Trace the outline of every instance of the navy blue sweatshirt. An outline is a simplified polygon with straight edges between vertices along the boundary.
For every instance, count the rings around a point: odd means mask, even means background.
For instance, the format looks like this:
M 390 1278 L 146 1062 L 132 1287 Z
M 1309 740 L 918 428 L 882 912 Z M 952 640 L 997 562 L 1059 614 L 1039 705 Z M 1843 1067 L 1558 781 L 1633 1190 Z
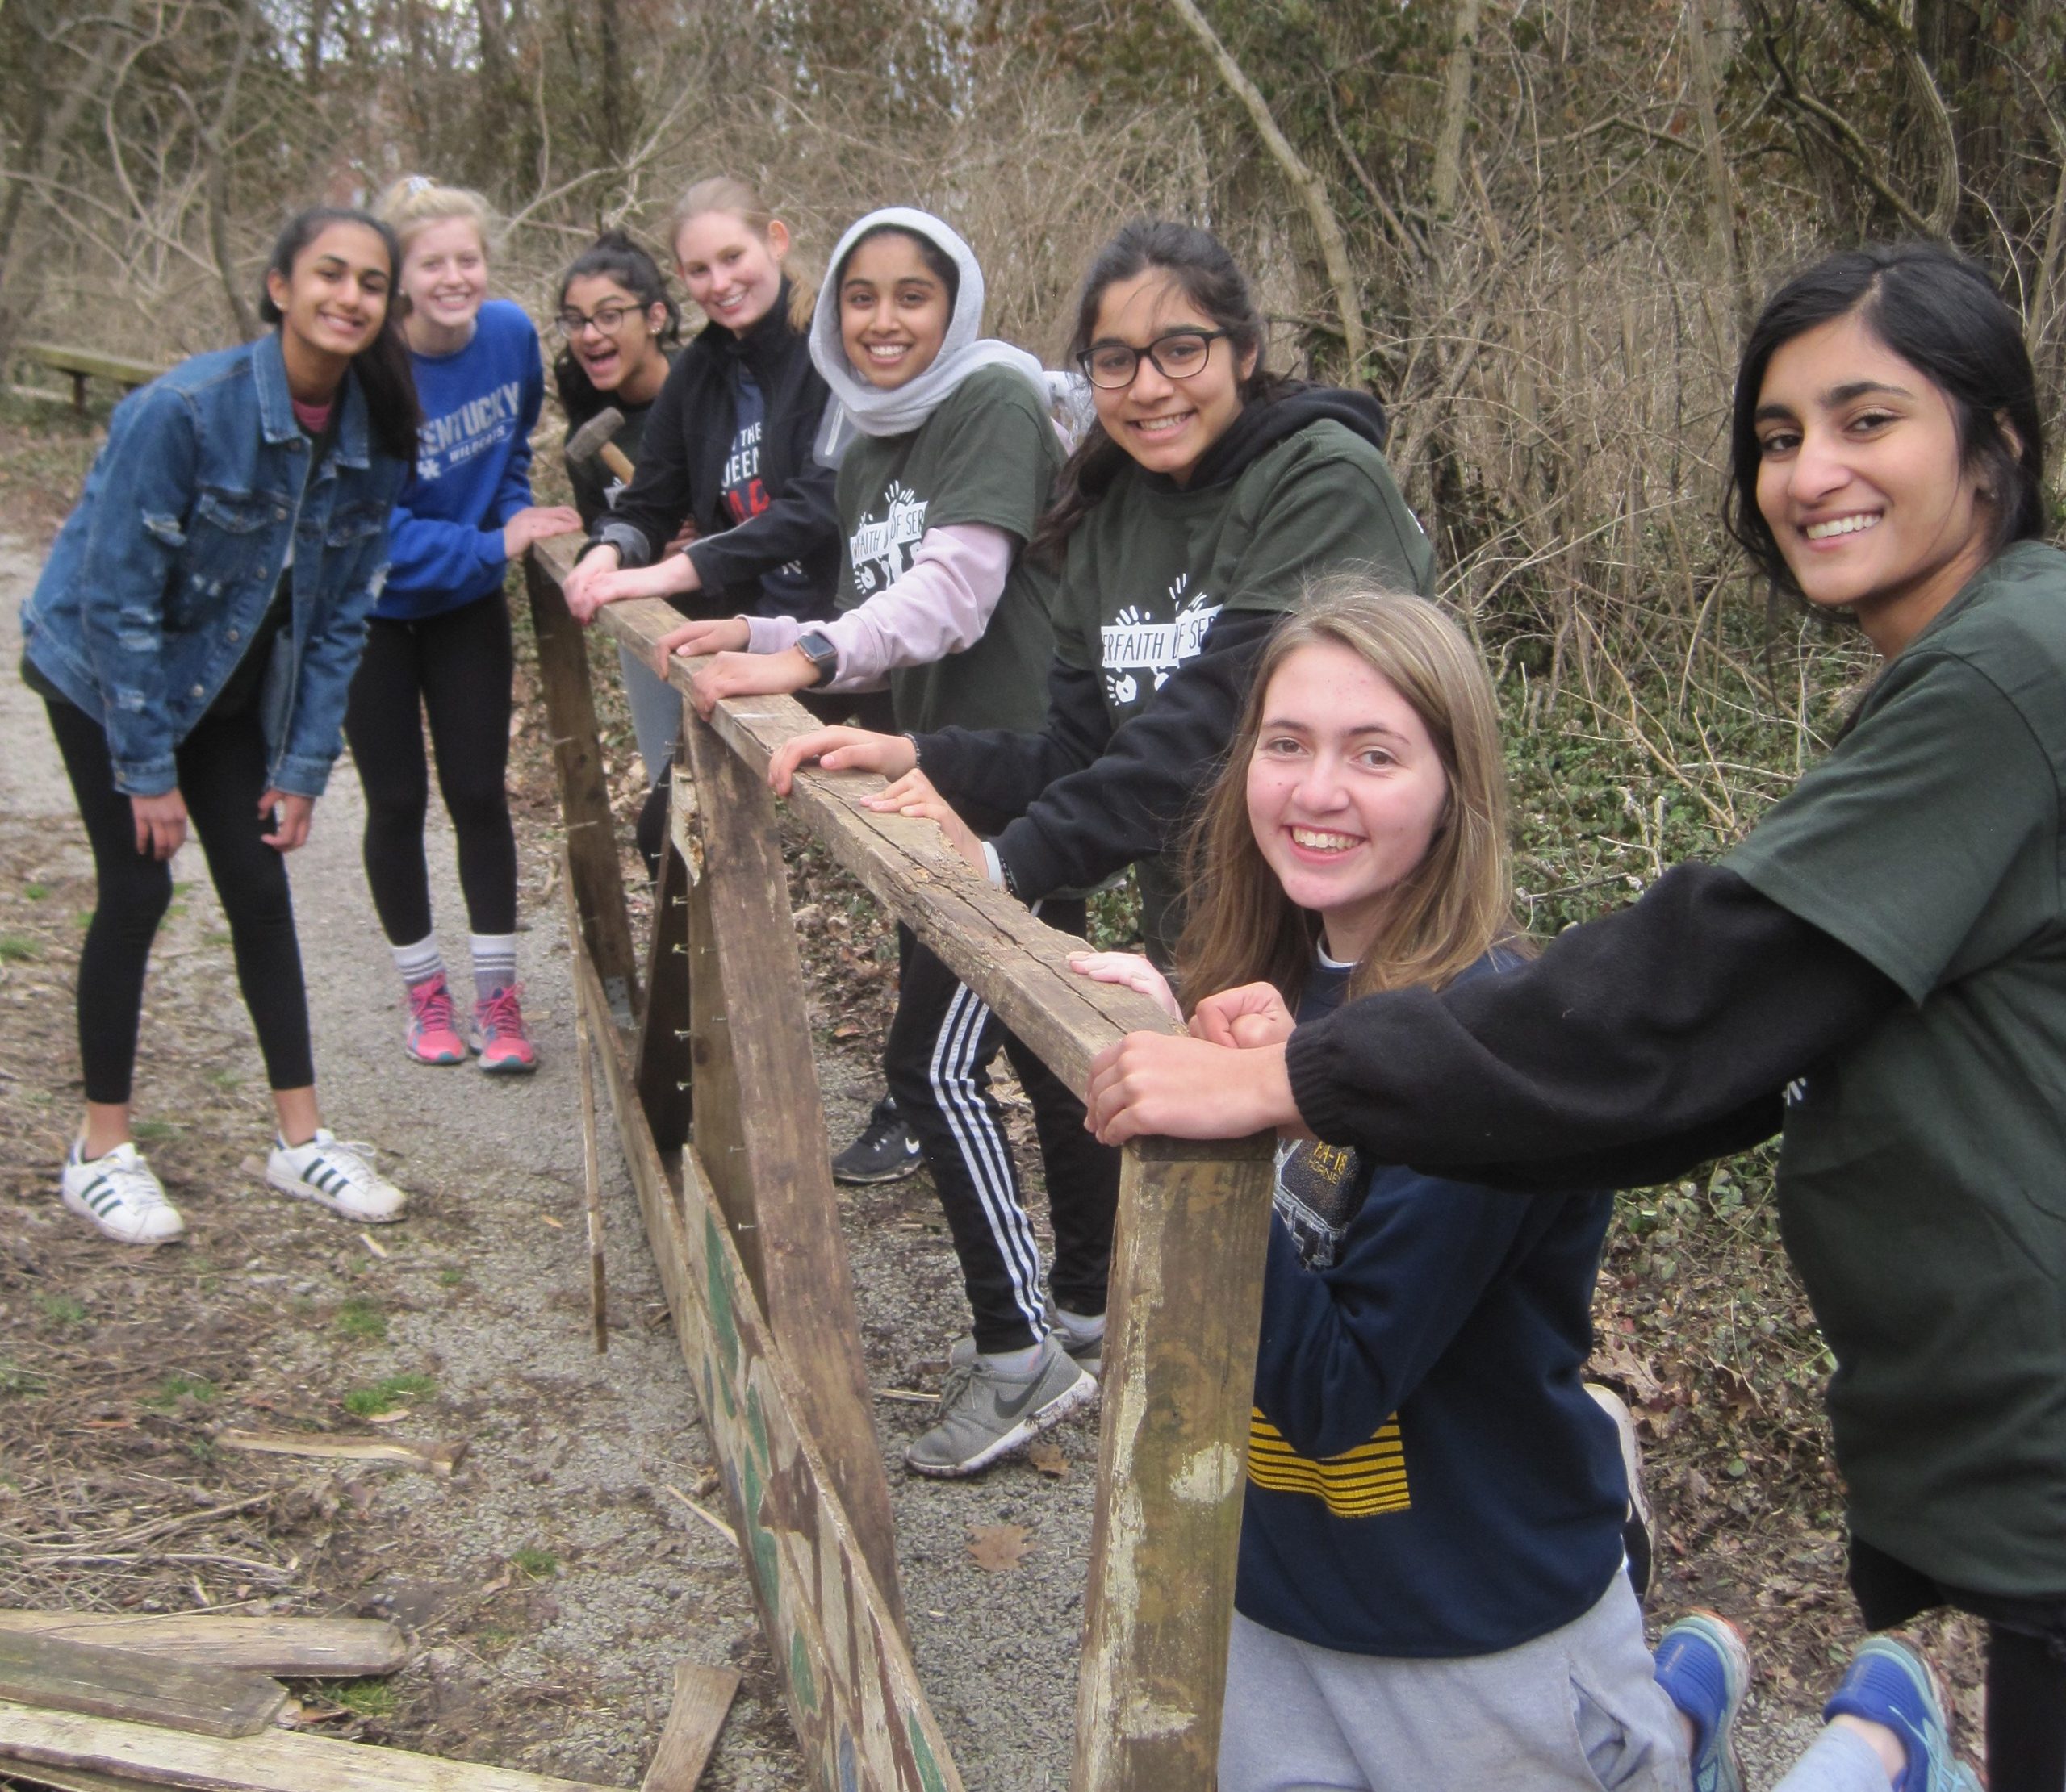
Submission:
M 1583 1390 L 1581 1372 L 1591 1349 L 1591 1303 L 1612 1200 L 1604 1192 L 1525 1199 L 1364 1159 L 1354 1149 L 1304 1142 L 1282 1152 L 1269 1250 L 1236 1606 L 1246 1617 L 1276 1631 L 1339 1651 L 1380 1656 L 1455 1658 L 1515 1647 L 1576 1619 L 1597 1602 L 1622 1564 L 1625 1481 L 1612 1423 Z M 1340 1005 L 1348 971 L 1321 963 L 1301 1004 L 1301 1024 Z

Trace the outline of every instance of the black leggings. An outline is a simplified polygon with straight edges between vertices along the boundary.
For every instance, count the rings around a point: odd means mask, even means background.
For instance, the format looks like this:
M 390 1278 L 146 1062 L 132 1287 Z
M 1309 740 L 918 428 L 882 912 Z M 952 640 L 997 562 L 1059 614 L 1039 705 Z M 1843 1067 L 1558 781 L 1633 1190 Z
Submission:
M 1853 1535 L 1848 1578 L 1870 1629 L 1892 1628 L 1929 1610 L 1945 1606 L 1980 1617 L 1988 1623 L 1986 1699 L 1987 1757 L 1990 1792 L 2059 1792 L 2066 1784 L 2066 1594 L 2029 1597 L 1979 1594 L 1945 1585 Z
M 424 836 L 429 788 L 420 718 L 427 713 L 441 795 L 456 834 L 458 869 L 471 929 L 477 934 L 508 935 L 516 929 L 516 854 L 506 789 L 513 666 L 510 624 L 503 595 L 497 592 L 458 608 L 418 620 L 372 620 L 362 659 L 352 683 L 345 725 L 368 808 L 362 851 L 367 879 L 386 938 L 395 946 L 414 944 L 431 934 L 433 925 Z
M 307 1003 L 289 885 L 282 855 L 261 839 L 273 825 L 257 809 L 267 783 L 267 750 L 256 712 L 204 717 L 174 751 L 178 785 L 228 924 L 241 992 L 258 1035 L 270 1085 L 275 1090 L 303 1088 L 314 1083 Z M 77 1016 L 86 1100 L 94 1104 L 130 1101 L 148 953 L 173 893 L 170 866 L 137 851 L 131 800 L 116 789 L 105 733 L 99 722 L 70 703 L 46 696 L 45 703 L 94 854 L 98 899 L 81 954 L 77 984 Z

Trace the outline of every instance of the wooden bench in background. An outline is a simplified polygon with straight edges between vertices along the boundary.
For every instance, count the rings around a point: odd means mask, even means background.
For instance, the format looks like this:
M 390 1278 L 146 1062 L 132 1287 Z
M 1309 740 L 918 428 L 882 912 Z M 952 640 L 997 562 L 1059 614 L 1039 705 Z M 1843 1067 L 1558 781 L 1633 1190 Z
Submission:
M 126 392 L 147 384 L 165 370 L 155 363 L 100 353 L 95 351 L 43 342 L 21 342 L 15 345 L 14 353 L 19 360 L 68 375 L 72 382 L 72 407 L 81 416 L 87 413 L 87 381 L 95 378 L 112 381 Z M 60 400 L 62 395 L 37 386 L 17 384 L 13 389 L 18 396 L 43 400 Z

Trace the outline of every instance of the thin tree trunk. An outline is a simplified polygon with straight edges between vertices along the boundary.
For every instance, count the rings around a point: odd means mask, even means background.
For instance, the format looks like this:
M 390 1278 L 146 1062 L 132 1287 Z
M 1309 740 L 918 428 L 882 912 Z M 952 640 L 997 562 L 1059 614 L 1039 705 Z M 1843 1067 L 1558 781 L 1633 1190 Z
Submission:
M 1328 199 L 1322 177 L 1307 163 L 1278 127 L 1264 96 L 1244 72 L 1193 0 L 1169 0 L 1173 9 L 1201 43 L 1226 86 L 1243 104 L 1267 148 L 1290 185 L 1301 196 L 1319 242 L 1324 262 L 1335 292 L 1349 363 L 1349 380 L 1360 384 L 1369 346 L 1357 287 L 1345 235 Z
M 1436 216 L 1443 219 L 1454 215 L 1461 181 L 1462 152 L 1471 101 L 1481 0 L 1457 0 L 1450 50 L 1445 69 L 1444 98 L 1435 146 L 1431 196 Z
M 1748 320 L 1750 296 L 1742 283 L 1733 187 L 1719 123 L 1716 75 L 1708 33 L 1707 0 L 1684 0 L 1683 20 L 1689 77 L 1699 123 L 1709 189 L 1710 236 L 1723 261 L 1725 280 L 1739 328 Z

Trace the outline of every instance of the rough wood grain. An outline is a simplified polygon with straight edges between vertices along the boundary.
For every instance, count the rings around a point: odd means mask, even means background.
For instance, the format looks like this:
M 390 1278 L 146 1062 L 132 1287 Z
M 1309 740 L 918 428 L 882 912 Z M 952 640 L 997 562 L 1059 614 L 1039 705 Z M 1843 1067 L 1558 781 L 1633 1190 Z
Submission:
M 772 798 L 767 788 L 700 721 L 688 721 L 684 735 L 697 796 L 696 823 L 703 848 L 698 890 L 707 890 L 717 976 L 727 1006 L 724 1033 L 738 1117 L 721 1134 L 752 1192 L 765 1314 L 778 1347 L 800 1372 L 801 1425 L 824 1452 L 847 1518 L 893 1614 L 902 1619 L 891 1509 L 861 1347 L 858 1311 L 826 1145 L 826 1125 Z M 699 1099 L 697 1155 L 709 1159 L 705 1126 L 717 1106 L 708 1088 Z
M 742 1677 L 737 1670 L 686 1661 L 677 1664 L 673 1699 L 663 1731 L 641 1785 L 641 1792 L 695 1792 L 736 1694 Z
M 579 905 L 585 940 L 617 1013 L 627 1016 L 638 1009 L 637 971 L 612 814 L 601 767 L 587 649 L 583 631 L 566 607 L 558 582 L 535 553 L 525 562 L 526 583 L 538 654 L 542 689 L 558 776 L 568 855 Z
M 583 1147 L 585 1221 L 590 1259 L 590 1301 L 592 1342 L 597 1355 L 606 1354 L 609 1346 L 607 1292 L 600 1193 L 600 1154 L 596 1111 L 594 1055 L 585 1007 L 577 1003 L 575 1011 L 578 1081 Z M 570 941 L 579 936 L 579 905 L 571 865 L 563 859 L 567 870 L 563 880 Z
M 254 1736 L 225 1739 L 0 1702 L 0 1773 L 19 1762 L 105 1775 L 127 1783 L 197 1789 L 201 1792 L 609 1792 L 587 1784 L 382 1748 L 272 1730 Z
M 1223 1162 L 1158 1153 L 1159 1140 L 1128 1147 L 1124 1153 L 1105 1343 L 1099 1501 L 1094 1516 L 1078 1695 L 1073 1792 L 1207 1792 L 1214 1782 L 1246 1466 L 1249 1413 L 1274 1167 L 1273 1138 L 1222 1145 Z
M 6 1784 L 49 1788 L 51 1792 L 137 1792 L 139 1782 L 74 1768 L 40 1766 L 31 1769 L 0 1760 L 0 1776 L 5 1776 Z
M 1170 1030 L 1172 1024 L 1151 1000 L 1130 990 L 1091 982 L 1068 970 L 1068 954 L 1082 949 L 1081 941 L 1047 927 L 1016 900 L 969 872 L 931 823 L 874 814 L 857 806 L 884 782 L 871 775 L 804 771 L 789 801 L 839 863 L 910 926 L 1081 1096 L 1093 1057 L 1129 1030 Z M 776 696 L 729 700 L 718 705 L 709 725 L 756 779 L 763 779 L 771 755 L 784 741 L 820 725 L 793 698 Z M 642 654 L 680 620 L 668 606 L 654 602 L 609 605 L 600 615 L 597 625 Z M 696 662 L 675 662 L 670 680 L 685 692 Z
M 218 1737 L 247 1737 L 263 1730 L 285 1705 L 288 1694 L 278 1681 L 247 1670 L 191 1665 L 48 1631 L 0 1631 L 0 1698 L 56 1711 L 135 1720 Z
M 0 1631 L 44 1632 L 134 1652 L 168 1656 L 194 1665 L 296 1677 L 354 1677 L 390 1673 L 405 1664 L 409 1650 L 400 1630 L 389 1620 L 201 1614 L 138 1616 L 58 1610 L 0 1610 Z
M 797 1369 L 775 1347 L 695 1149 L 684 1151 L 673 1179 L 645 1128 L 621 1037 L 600 1024 L 607 1005 L 593 966 L 575 954 L 577 995 L 589 1004 L 634 1190 L 721 1476 L 745 1567 L 798 1740 L 812 1765 L 812 1784 L 882 1792 L 963 1792 L 939 1728 L 927 1706 L 901 1627 L 859 1549 L 820 1449 L 798 1422 Z

